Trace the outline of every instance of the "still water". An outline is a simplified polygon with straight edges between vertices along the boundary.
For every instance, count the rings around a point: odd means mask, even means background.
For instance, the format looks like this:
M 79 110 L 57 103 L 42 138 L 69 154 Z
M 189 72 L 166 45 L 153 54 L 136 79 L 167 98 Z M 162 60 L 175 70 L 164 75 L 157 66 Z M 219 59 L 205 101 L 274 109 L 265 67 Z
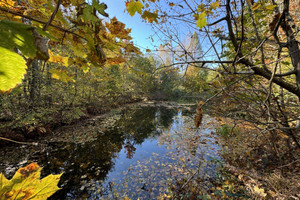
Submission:
M 215 138 L 213 120 L 205 115 L 201 128 L 195 130 L 192 115 L 194 110 L 181 107 L 144 106 L 142 107 L 132 107 L 122 111 L 112 127 L 104 129 L 96 122 L 85 126 L 94 126 L 89 131 L 95 131 L 97 137 L 92 141 L 81 143 L 71 142 L 43 142 L 37 147 L 16 147 L 5 149 L 0 155 L 2 161 L 0 169 L 9 179 L 18 167 L 22 167 L 32 162 L 36 162 L 43 167 L 42 175 L 63 173 L 59 186 L 61 189 L 49 199 L 122 199 L 126 197 L 133 199 L 155 199 L 159 196 L 168 195 L 171 191 L 171 186 L 181 181 L 186 181 L 190 178 L 212 179 L 216 173 L 220 158 L 219 153 L 220 149 Z

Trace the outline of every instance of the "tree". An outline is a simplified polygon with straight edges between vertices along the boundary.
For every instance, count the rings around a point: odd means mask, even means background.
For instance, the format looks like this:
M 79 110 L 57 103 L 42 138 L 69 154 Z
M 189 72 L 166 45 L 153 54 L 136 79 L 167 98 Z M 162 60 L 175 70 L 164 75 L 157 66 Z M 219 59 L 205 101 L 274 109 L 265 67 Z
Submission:
M 101 67 L 105 65 L 106 61 L 110 64 L 120 63 L 124 61 L 122 52 L 132 52 L 139 53 L 138 49 L 131 44 L 127 44 L 123 41 L 131 40 L 130 33 L 130 29 L 126 29 L 124 24 L 113 18 L 109 21 L 103 22 L 104 19 L 99 16 L 108 17 L 108 14 L 104 11 L 107 7 L 105 3 L 100 3 L 99 0 L 94 0 L 88 3 L 83 0 L 63 1 L 59 0 L 53 4 L 52 0 L 32 1 L 19 1 L 5 0 L 0 2 L 0 12 L 1 18 L 0 25 L 1 41 L 0 45 L 1 49 L 1 54 L 6 56 L 1 57 L 0 64 L 1 75 L 0 90 L 6 91 L 12 88 L 21 81 L 25 73 L 25 68 L 31 69 L 33 79 L 29 82 L 32 84 L 31 91 L 35 90 L 36 79 L 38 75 L 38 68 L 37 63 L 33 60 L 41 60 L 68 65 Z M 70 59 L 55 55 L 59 52 L 52 52 L 57 45 L 61 45 L 65 49 L 74 55 Z M 59 69 L 51 73 L 56 75 L 54 77 L 69 76 Z M 34 98 L 34 92 L 30 92 L 30 97 Z M 3 63 L 7 63 L 7 67 L 3 66 Z M 48 52 L 48 44 L 49 44 L 50 55 Z M 18 52 L 14 51 L 18 48 Z
M 297 138 L 297 131 L 300 126 L 300 111 L 297 107 L 300 96 L 300 61 L 298 21 L 296 13 L 300 6 L 291 0 L 265 1 L 256 2 L 247 0 L 243 1 L 224 0 L 193 2 L 183 1 L 179 3 L 155 1 L 150 0 L 145 2 L 147 6 L 140 5 L 136 11 L 144 20 L 151 18 L 151 22 L 163 36 L 175 43 L 185 52 L 177 34 L 171 34 L 192 29 L 199 33 L 207 45 L 201 57 L 190 60 L 191 56 L 179 55 L 180 60 L 164 67 L 190 64 L 211 70 L 217 70 L 220 74 L 218 79 L 219 84 L 213 84 L 221 88 L 219 95 L 226 91 L 227 100 L 234 99 L 235 105 L 243 105 L 246 114 L 254 117 L 252 122 L 265 126 L 262 131 L 281 130 L 292 139 L 300 149 L 300 145 Z M 132 5 L 140 2 L 129 1 L 127 5 L 128 12 L 132 12 Z M 286 107 L 292 107 L 295 109 L 287 111 Z M 254 110 L 248 108 L 257 105 Z M 186 25 L 178 27 L 178 23 Z M 261 118 L 255 118 L 258 114 Z M 171 31 L 172 27 L 176 31 Z

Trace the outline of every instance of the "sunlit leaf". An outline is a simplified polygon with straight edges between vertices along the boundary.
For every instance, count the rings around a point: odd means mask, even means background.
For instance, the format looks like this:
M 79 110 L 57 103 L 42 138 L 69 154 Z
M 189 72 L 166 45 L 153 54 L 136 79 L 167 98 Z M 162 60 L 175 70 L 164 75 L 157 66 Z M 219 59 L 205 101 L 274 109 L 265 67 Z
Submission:
M 1 173 L 0 176 L 0 200 L 9 199 L 21 200 L 26 199 L 34 199 L 45 200 L 58 190 L 61 188 L 56 187 L 58 183 L 62 174 L 56 175 L 50 175 L 42 179 L 40 179 L 41 172 L 42 168 L 37 165 L 36 163 L 32 163 L 26 167 L 19 169 L 15 174 L 11 180 L 7 180 Z
M 261 3 L 257 2 L 258 3 L 254 3 L 252 7 L 253 10 L 257 10 L 261 5 Z
M 134 16 L 137 11 L 140 15 L 142 12 L 142 8 L 144 7 L 143 4 L 139 1 L 132 1 L 128 3 L 127 9 L 128 13 L 132 16 Z
M 65 66 L 68 66 L 68 58 L 66 57 L 61 56 L 57 55 L 54 55 L 50 50 L 50 57 L 49 62 L 57 63 L 61 64 Z
M 218 1 L 211 3 L 210 7 L 214 10 L 216 10 L 219 6 L 220 8 L 220 5 Z
M 206 12 L 203 12 L 198 15 L 198 19 L 196 23 L 197 27 L 201 28 L 200 29 L 207 25 L 206 14 Z
M 37 55 L 36 54 L 37 50 L 34 43 L 35 43 L 35 38 L 34 40 L 33 32 L 34 28 L 32 26 L 15 22 L 6 20 L 1 20 L 0 23 L 0 46 L 12 50 L 14 50 L 14 48 L 18 48 L 22 53 L 24 55 L 33 58 Z
M 70 82 L 74 82 L 73 76 L 68 75 L 68 73 L 66 71 L 58 69 L 52 69 L 48 71 L 52 74 L 52 78 L 60 80 L 66 83 Z
M 21 55 L 17 54 L 17 53 L 7 49 L 0 46 L 0 91 L 7 91 L 11 89 L 17 85 L 17 84 L 21 83 L 25 73 L 26 73 L 26 65 L 25 61 L 22 57 Z
M 267 10 L 272 10 L 277 6 L 275 5 L 269 5 L 265 7 Z
M 262 197 L 266 197 L 267 195 L 264 191 L 264 189 L 262 188 L 260 188 L 256 186 L 255 185 L 253 189 L 256 194 Z

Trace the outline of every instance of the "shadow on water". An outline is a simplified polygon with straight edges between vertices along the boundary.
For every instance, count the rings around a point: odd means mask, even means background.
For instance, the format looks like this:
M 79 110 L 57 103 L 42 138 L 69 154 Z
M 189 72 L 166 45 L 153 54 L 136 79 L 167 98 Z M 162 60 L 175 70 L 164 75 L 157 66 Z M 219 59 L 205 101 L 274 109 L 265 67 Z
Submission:
M 123 193 L 129 187 L 128 184 L 133 186 L 130 190 L 134 191 L 138 188 L 142 192 L 147 193 L 147 187 L 151 187 L 147 180 L 136 178 L 135 169 L 141 173 L 141 167 L 146 166 L 150 166 L 158 171 L 156 176 L 160 176 L 159 167 L 157 161 L 159 157 L 164 157 L 160 164 L 166 161 L 170 163 L 179 161 L 169 156 L 169 153 L 178 151 L 179 145 L 171 143 L 175 137 L 183 137 L 179 134 L 171 134 L 178 131 L 183 127 L 184 121 L 182 115 L 182 110 L 177 108 L 153 107 L 138 107 L 127 109 L 122 111 L 120 119 L 116 122 L 114 126 L 103 133 L 99 131 L 99 135 L 95 141 L 83 143 L 82 144 L 57 142 L 55 143 L 49 143 L 46 151 L 42 152 L 36 152 L 27 160 L 36 162 L 43 167 L 42 175 L 64 173 L 61 178 L 59 185 L 62 189 L 53 195 L 50 199 L 83 199 L 116 198 L 116 192 Z M 191 160 L 196 156 L 204 156 L 202 151 L 197 152 L 198 147 L 188 146 L 187 149 L 189 155 L 178 155 L 186 157 L 192 156 Z M 132 198 L 149 194 L 137 194 L 127 195 Z M 157 191 L 153 190 L 151 197 L 158 195 Z M 159 188 L 159 183 L 151 186 L 153 188 Z M 183 141 L 186 139 L 178 138 Z M 115 186 L 119 184 L 123 186 Z M 6 175 L 11 176 L 11 173 Z

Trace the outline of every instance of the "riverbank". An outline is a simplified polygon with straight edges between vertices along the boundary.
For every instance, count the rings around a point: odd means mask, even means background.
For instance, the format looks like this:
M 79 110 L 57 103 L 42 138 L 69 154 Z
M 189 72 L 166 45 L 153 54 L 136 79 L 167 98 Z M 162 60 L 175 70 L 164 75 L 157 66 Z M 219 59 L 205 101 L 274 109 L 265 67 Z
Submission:
M 73 125 L 85 120 L 91 119 L 97 116 L 105 115 L 105 114 L 110 112 L 111 110 L 123 107 L 126 105 L 134 103 L 143 101 L 143 98 L 136 98 L 128 96 L 118 97 L 115 102 L 108 102 L 108 101 L 104 104 L 105 100 L 84 105 L 77 105 L 61 107 L 59 109 L 51 108 L 43 109 L 45 108 L 36 107 L 33 109 L 25 110 L 21 110 L 16 116 L 12 116 L 8 113 L 2 113 L 0 121 L 0 148 L 7 145 L 18 144 L 24 144 L 33 140 L 39 137 L 45 137 L 52 134 L 58 129 L 65 126 Z
M 287 143 L 288 137 L 279 131 L 271 133 L 267 132 L 264 133 L 260 132 L 256 126 L 250 123 L 240 121 L 234 123 L 232 119 L 220 118 L 220 126 L 216 132 L 221 136 L 220 144 L 223 149 L 223 157 L 225 161 L 224 168 L 231 176 L 233 188 L 243 188 L 247 193 L 251 199 L 275 199 L 282 200 L 289 199 L 300 200 L 300 153 L 299 149 L 292 147 L 288 148 Z

